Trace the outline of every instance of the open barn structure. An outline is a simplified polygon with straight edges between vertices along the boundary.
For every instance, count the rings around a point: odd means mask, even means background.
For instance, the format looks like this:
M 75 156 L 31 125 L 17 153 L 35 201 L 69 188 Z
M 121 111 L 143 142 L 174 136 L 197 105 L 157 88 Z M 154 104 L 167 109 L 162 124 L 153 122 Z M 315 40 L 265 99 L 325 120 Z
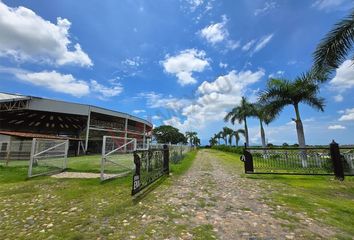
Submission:
M 70 143 L 69 154 L 74 155 L 85 153 L 100 153 L 102 148 L 102 140 L 103 136 L 111 136 L 129 138 L 135 138 L 142 149 L 147 143 L 153 126 L 149 121 L 133 116 L 129 114 L 94 106 L 44 98 L 38 97 L 4 93 L 0 93 L 0 142 L 7 143 L 14 141 L 28 140 L 32 138 L 56 138 L 68 139 Z M 6 146 L 0 146 L 0 148 L 6 148 Z

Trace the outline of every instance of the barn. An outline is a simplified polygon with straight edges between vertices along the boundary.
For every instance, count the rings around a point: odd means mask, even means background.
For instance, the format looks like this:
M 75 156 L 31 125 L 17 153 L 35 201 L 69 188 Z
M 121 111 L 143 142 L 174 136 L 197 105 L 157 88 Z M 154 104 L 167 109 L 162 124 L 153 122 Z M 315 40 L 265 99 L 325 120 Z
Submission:
M 35 138 L 69 139 L 70 145 L 70 153 L 75 155 L 85 153 L 100 153 L 102 145 L 102 137 L 105 135 L 137 139 L 138 145 L 145 146 L 150 136 L 153 125 L 148 121 L 129 114 L 95 106 L 63 101 L 44 98 L 39 97 L 5 93 L 0 93 L 0 142 L 8 144 L 12 140 L 20 141 Z M 0 148 L 3 149 L 7 147 L 2 145 Z

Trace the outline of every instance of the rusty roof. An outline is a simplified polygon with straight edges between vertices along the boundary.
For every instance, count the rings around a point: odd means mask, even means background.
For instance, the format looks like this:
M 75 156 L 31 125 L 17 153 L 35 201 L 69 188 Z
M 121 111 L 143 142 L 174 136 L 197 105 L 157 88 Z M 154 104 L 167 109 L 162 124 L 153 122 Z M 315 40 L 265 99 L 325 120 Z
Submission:
M 0 131 L 0 134 L 11 136 L 21 137 L 26 138 L 38 138 L 55 139 L 62 139 L 67 140 L 65 139 L 72 140 L 82 140 L 77 138 L 72 138 L 64 136 L 58 136 L 45 134 L 33 133 L 23 132 L 5 131 Z

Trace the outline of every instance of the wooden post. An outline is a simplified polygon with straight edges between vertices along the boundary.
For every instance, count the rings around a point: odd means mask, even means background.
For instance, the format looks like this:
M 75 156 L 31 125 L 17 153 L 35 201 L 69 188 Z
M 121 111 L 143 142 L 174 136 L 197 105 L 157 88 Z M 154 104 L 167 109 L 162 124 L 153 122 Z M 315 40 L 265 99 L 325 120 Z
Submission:
M 333 140 L 331 144 L 330 145 L 330 153 L 333 166 L 334 173 L 336 178 L 341 181 L 345 180 L 344 179 L 344 171 L 339 148 L 339 145 Z

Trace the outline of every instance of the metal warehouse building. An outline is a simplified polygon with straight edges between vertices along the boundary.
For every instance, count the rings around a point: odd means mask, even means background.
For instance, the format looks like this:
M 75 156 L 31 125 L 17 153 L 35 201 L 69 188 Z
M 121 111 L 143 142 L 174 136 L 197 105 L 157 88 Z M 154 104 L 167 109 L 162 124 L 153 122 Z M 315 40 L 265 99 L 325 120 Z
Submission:
M 151 123 L 143 119 L 128 114 L 94 106 L 37 97 L 20 95 L 14 94 L 0 93 L 0 141 L 8 141 L 12 138 L 16 140 L 21 139 L 37 137 L 48 138 L 62 138 L 70 140 L 70 149 L 77 154 L 81 152 L 90 153 L 97 153 L 101 151 L 102 139 L 104 135 L 124 137 L 137 139 L 138 144 L 145 145 L 153 127 Z

